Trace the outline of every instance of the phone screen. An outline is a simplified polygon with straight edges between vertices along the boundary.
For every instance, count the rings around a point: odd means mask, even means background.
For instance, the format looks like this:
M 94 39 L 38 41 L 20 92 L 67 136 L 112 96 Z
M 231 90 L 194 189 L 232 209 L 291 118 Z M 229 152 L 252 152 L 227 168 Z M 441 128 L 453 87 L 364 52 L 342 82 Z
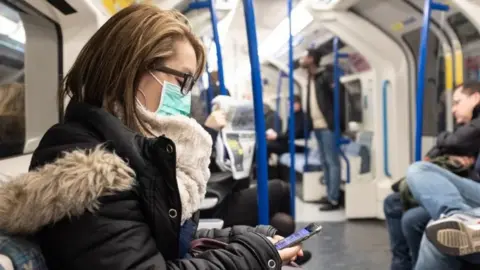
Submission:
M 279 250 L 298 244 L 312 236 L 320 231 L 322 227 L 316 224 L 313 223 L 298 231 L 284 239 L 280 241 L 275 244 L 275 247 Z

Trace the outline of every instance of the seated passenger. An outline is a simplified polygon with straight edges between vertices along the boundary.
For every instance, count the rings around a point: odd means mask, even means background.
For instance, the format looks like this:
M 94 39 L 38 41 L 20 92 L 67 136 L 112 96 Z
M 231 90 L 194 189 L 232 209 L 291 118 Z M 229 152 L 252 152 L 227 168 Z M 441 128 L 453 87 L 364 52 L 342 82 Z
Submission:
M 289 138 L 289 126 L 287 121 L 287 131 L 283 134 L 279 135 L 276 131 L 272 129 L 268 129 L 266 132 L 267 144 L 267 152 L 269 157 L 273 153 L 280 155 L 289 151 L 289 146 L 288 142 Z M 305 138 L 305 132 L 309 133 L 311 130 L 311 125 L 310 121 L 306 119 L 307 115 L 303 112 L 301 102 L 301 97 L 295 94 L 294 99 L 294 107 L 295 115 L 294 113 L 295 125 L 295 139 L 300 139 Z M 304 152 L 304 146 L 296 146 L 295 149 L 296 152 Z M 308 125 L 305 131 L 305 124 Z M 307 123 L 304 122 L 307 121 Z
M 443 150 L 447 145 L 456 144 L 456 156 L 451 157 L 451 160 L 457 162 L 459 166 L 471 166 L 467 177 L 462 177 L 432 163 L 423 161 L 412 164 L 409 168 L 407 174 L 407 183 L 414 197 L 427 211 L 433 220 L 443 219 L 427 227 L 427 231 L 435 231 L 435 224 L 447 223 L 449 217 L 458 211 L 467 211 L 473 208 L 480 207 L 480 185 L 479 181 L 480 163 L 468 153 L 478 152 L 480 148 L 480 119 L 479 115 L 480 107 L 480 83 L 468 83 L 456 89 L 453 96 L 453 112 L 457 121 L 463 125 L 453 134 L 447 133 L 439 136 L 439 151 Z M 418 259 L 415 269 L 459 269 L 460 265 L 449 265 L 436 256 L 428 252 L 429 240 L 435 242 L 437 235 L 426 233 L 430 240 L 425 239 L 422 242 Z M 458 253 L 466 256 L 469 252 L 462 252 Z
M 232 187 L 233 192 L 226 197 L 220 206 L 210 210 L 202 211 L 201 218 L 217 218 L 224 221 L 224 226 L 229 227 L 239 225 L 256 226 L 258 223 L 258 210 L 257 187 L 250 187 L 250 179 L 246 178 L 245 180 L 235 181 L 235 186 Z M 293 219 L 290 215 L 290 189 L 288 184 L 280 180 L 274 180 L 268 182 L 270 219 L 270 224 L 279 231 L 276 232 L 281 236 L 286 237 L 293 233 L 295 229 L 295 223 Z M 207 118 L 204 126 L 209 132 L 214 142 L 219 131 L 226 125 L 225 112 L 221 110 L 214 110 Z M 304 251 L 304 255 L 299 257 L 295 262 L 300 265 L 305 263 L 312 257 L 308 251 Z M 220 171 L 212 161 L 210 168 L 212 172 Z
M 390 241 L 392 249 L 392 260 L 391 269 L 411 269 L 415 264 L 424 229 L 430 219 L 430 216 L 423 207 L 415 207 L 412 209 L 405 209 L 406 202 L 402 201 L 400 193 L 393 193 L 388 196 L 384 202 L 384 210 L 390 237 Z M 471 156 L 476 155 L 480 146 L 480 119 L 476 114 L 471 122 L 467 120 L 471 113 L 468 109 L 464 113 L 456 109 L 455 117 L 458 124 L 469 122 L 472 124 L 458 127 L 454 132 L 444 132 L 438 136 L 436 146 L 426 155 L 425 160 L 434 160 L 440 156 L 457 155 L 464 155 Z M 454 96 L 461 101 L 463 96 L 461 91 L 456 91 Z M 464 171 L 466 172 L 469 170 L 453 170 L 456 174 L 462 176 Z M 470 83 L 464 87 L 474 87 Z M 461 90 L 461 88 L 456 89 Z
M 47 131 L 33 155 L 30 172 L 1 185 L 0 192 L 0 230 L 15 234 L 29 235 L 38 242 L 50 270 L 79 269 L 99 270 L 110 269 L 120 270 L 135 269 L 281 269 L 282 263 L 289 262 L 302 253 L 299 246 L 278 251 L 273 244 L 277 230 L 269 226 L 248 227 L 242 226 L 219 230 L 197 230 L 199 206 L 206 192 L 206 185 L 210 175 L 208 167 L 212 141 L 209 135 L 193 120 L 184 116 L 190 113 L 189 93 L 195 81 L 202 72 L 205 62 L 205 52 L 200 40 L 194 36 L 185 17 L 176 11 L 165 11 L 153 6 L 140 4 L 127 7 L 114 15 L 94 34 L 84 47 L 67 75 L 59 93 L 59 111 L 63 111 L 63 101 L 68 94 L 71 98 L 62 123 L 55 125 Z M 192 239 L 210 238 L 225 242 L 227 247 L 211 250 L 195 255 L 189 252 Z
M 272 130 L 276 132 L 280 132 L 281 128 L 276 126 L 276 121 L 278 116 L 278 112 L 274 111 L 268 104 L 264 104 L 264 108 L 265 128 L 267 130 Z
M 330 211 L 339 209 L 341 196 L 340 188 L 341 184 L 341 172 L 340 157 L 339 153 L 336 149 L 336 140 L 334 132 L 335 125 L 334 116 L 334 94 L 333 65 L 328 65 L 322 70 L 320 67 L 320 61 L 323 55 L 322 50 L 313 48 L 308 50 L 308 54 L 303 59 L 296 61 L 295 66 L 305 68 L 308 72 L 307 95 L 307 114 L 312 121 L 313 129 L 316 138 L 321 161 L 326 188 L 327 196 L 320 199 L 318 202 L 324 205 L 318 210 L 323 211 Z M 346 128 L 345 118 L 347 105 L 347 97 L 348 93 L 341 83 L 339 88 L 340 104 L 340 129 L 343 134 Z
M 417 207 L 410 209 L 405 212 L 403 208 L 403 204 L 400 197 L 400 193 L 396 192 L 389 195 L 384 202 L 384 210 L 389 237 L 392 256 L 390 270 L 412 270 L 417 258 L 422 237 L 426 226 L 430 219 L 428 212 L 422 207 Z

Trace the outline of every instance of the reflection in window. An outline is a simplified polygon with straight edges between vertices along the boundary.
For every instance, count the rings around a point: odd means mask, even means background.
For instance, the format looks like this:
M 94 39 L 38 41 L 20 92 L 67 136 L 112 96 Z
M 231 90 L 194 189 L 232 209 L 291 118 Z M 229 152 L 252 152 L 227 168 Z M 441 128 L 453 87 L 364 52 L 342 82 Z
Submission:
M 22 153 L 25 140 L 25 99 L 24 76 L 24 54 L 25 32 L 21 19 L 18 12 L 12 8 L 0 2 L 0 158 L 21 154 Z
M 460 12 L 448 17 L 448 22 L 454 30 L 462 45 L 465 45 L 480 39 L 480 35 L 475 26 Z
M 443 57 L 440 53 L 440 44 L 438 38 L 433 32 L 429 31 L 429 40 L 427 50 L 426 76 L 424 94 L 423 119 L 423 136 L 429 136 L 434 137 L 440 132 L 445 131 L 445 121 L 446 121 L 444 100 L 445 92 L 445 87 L 444 83 L 445 79 L 445 68 L 443 62 Z M 421 36 L 420 29 L 416 29 L 403 35 L 403 39 L 409 47 L 414 57 L 417 61 L 415 66 L 418 67 L 420 39 Z
M 448 22 L 451 26 L 455 32 L 461 43 L 464 57 L 464 74 L 465 80 L 472 81 L 480 80 L 480 52 L 479 48 L 480 38 L 480 34 L 476 28 L 462 13 L 458 12 L 448 18 Z

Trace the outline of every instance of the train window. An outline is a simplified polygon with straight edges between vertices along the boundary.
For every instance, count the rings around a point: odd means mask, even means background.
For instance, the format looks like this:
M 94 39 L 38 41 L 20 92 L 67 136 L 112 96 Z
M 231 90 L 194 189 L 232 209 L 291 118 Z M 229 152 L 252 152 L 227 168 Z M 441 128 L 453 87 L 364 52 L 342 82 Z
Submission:
M 0 0 L 0 159 L 6 158 L 33 151 L 46 130 L 58 121 L 58 115 L 56 107 L 56 92 L 61 76 L 59 76 L 59 37 L 56 24 L 27 6 L 20 6 L 20 1 Z
M 430 31 L 429 34 L 429 42 L 427 48 L 427 53 L 426 78 L 424 96 L 424 105 L 423 109 L 424 113 L 423 130 L 423 136 L 437 137 L 438 132 L 444 131 L 445 125 L 445 111 L 441 111 L 442 105 L 442 98 L 445 94 L 444 86 L 442 83 L 445 79 L 444 70 L 443 59 L 440 53 L 440 44 L 438 39 L 434 33 Z M 403 35 L 403 39 L 409 47 L 415 59 L 419 60 L 419 50 L 421 34 L 421 29 L 416 29 Z M 442 131 L 438 129 L 442 127 Z
M 480 80 L 480 34 L 476 28 L 461 12 L 456 13 L 448 18 L 448 22 L 451 26 L 455 32 L 459 39 L 461 43 L 464 57 L 464 77 L 468 80 Z
M 347 109 L 346 122 L 352 122 L 363 123 L 363 108 L 362 89 L 361 80 L 355 80 L 344 84 L 345 88 L 347 91 L 348 95 L 346 95 L 347 101 L 346 99 Z
M 475 26 L 460 12 L 458 12 L 448 18 L 448 22 L 454 30 L 462 45 L 468 44 L 472 42 L 480 40 L 480 35 Z
M 25 31 L 20 17 L 17 11 L 0 2 L 0 158 L 21 154 L 23 150 L 25 139 L 25 82 L 24 69 L 25 57 L 24 53 Z

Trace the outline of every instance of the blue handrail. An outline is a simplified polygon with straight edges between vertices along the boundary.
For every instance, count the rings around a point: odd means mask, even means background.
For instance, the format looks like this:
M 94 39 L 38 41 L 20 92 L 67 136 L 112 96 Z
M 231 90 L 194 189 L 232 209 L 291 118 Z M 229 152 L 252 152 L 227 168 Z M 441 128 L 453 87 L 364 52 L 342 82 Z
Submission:
M 293 7 L 292 0 L 287 0 L 288 9 L 289 27 L 289 55 L 288 53 L 289 61 L 289 114 L 289 142 L 290 164 L 289 172 L 290 188 L 290 209 L 292 217 L 295 219 L 295 208 L 296 186 L 295 156 L 295 122 L 294 99 L 294 80 L 293 75 L 294 71 L 293 54 L 293 46 L 292 23 L 292 11 Z
M 249 53 L 251 68 L 251 74 L 253 94 L 255 121 L 255 125 L 257 145 L 256 159 L 257 163 L 258 210 L 259 218 L 259 224 L 265 225 L 269 224 L 269 206 L 267 154 L 265 130 L 265 122 L 263 108 L 263 96 L 262 98 L 263 89 L 259 57 L 258 52 L 258 48 L 253 0 L 243 0 L 244 11 L 248 42 Z
M 207 71 L 209 70 L 208 65 L 208 61 L 206 64 L 206 68 L 208 77 L 207 82 L 208 80 L 208 86 L 206 90 L 206 102 L 207 112 L 207 116 L 211 114 L 212 109 L 212 105 L 213 95 L 211 78 L 210 73 Z
M 388 87 L 390 83 L 388 79 L 383 81 L 382 92 L 382 99 L 383 121 L 383 158 L 384 172 L 385 176 L 390 177 L 391 177 L 391 175 L 389 169 L 389 160 L 388 145 L 389 147 L 388 138 L 388 117 L 387 112 L 388 114 L 387 101 L 387 93 Z
M 429 32 L 430 21 L 431 15 L 432 10 L 447 11 L 449 10 L 449 6 L 444 4 L 434 2 L 431 0 L 425 0 L 424 9 L 423 20 L 423 24 L 421 34 L 421 39 L 419 51 L 418 70 L 417 82 L 416 105 L 416 119 L 415 142 L 415 160 L 417 161 L 421 160 L 422 156 L 422 145 L 423 123 L 423 115 L 424 95 L 426 68 L 427 55 Z
M 347 176 L 346 183 L 350 183 L 350 163 L 348 158 L 342 151 L 340 146 L 343 144 L 348 144 L 350 141 L 342 138 L 341 130 L 340 123 L 341 125 L 340 102 L 340 82 L 341 70 L 340 66 L 339 59 L 342 58 L 348 57 L 348 54 L 340 53 L 339 50 L 339 38 L 335 37 L 333 40 L 334 60 L 334 128 L 335 146 L 335 150 L 345 161 L 347 168 Z
M 199 1 L 191 2 L 187 8 L 183 13 L 193 10 L 197 9 L 208 8 L 210 12 L 210 17 L 212 26 L 213 38 L 216 47 L 217 61 L 218 78 L 220 87 L 220 93 L 225 96 L 227 93 L 225 85 L 224 77 L 223 60 L 222 56 L 220 40 L 218 30 L 218 19 L 216 13 L 214 3 L 216 1 L 210 0 L 205 0 L 203 1 Z

